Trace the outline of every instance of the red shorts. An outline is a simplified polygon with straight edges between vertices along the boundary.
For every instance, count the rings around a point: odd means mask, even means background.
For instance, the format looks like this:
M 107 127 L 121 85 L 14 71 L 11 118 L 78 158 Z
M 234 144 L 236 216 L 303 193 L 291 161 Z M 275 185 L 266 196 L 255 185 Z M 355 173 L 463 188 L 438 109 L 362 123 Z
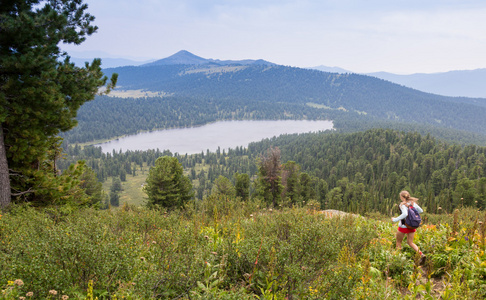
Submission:
M 399 227 L 398 226 L 398 231 L 399 231 L 406 234 L 407 233 L 411 233 L 416 231 L 416 229 L 403 228 Z

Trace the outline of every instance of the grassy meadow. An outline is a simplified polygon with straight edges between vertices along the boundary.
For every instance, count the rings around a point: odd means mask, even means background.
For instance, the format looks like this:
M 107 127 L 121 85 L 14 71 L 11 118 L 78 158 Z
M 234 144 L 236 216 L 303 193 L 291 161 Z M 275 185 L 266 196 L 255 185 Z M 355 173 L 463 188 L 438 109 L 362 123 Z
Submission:
M 131 205 L 139 206 L 143 206 L 147 197 L 147 195 L 143 192 L 142 187 L 148 175 L 149 166 L 148 168 L 144 163 L 142 170 L 138 169 L 135 176 L 127 173 L 127 180 L 122 182 L 122 191 L 118 194 L 120 194 L 120 205 L 126 204 Z M 104 182 L 102 186 L 105 193 L 109 193 L 112 183 L 112 177 Z
M 366 217 L 349 215 L 333 216 L 321 212 L 314 202 L 302 207 L 271 209 L 256 201 L 242 202 L 236 199 L 209 197 L 203 201 L 191 204 L 183 211 L 166 211 L 150 210 L 126 204 L 116 209 L 104 210 L 84 209 L 72 214 L 64 214 L 54 209 L 36 209 L 26 206 L 15 206 L 0 217 L 0 299 L 85 299 L 208 299 L 480 299 L 484 299 L 486 293 L 485 214 L 471 209 L 460 209 L 453 215 L 426 215 L 426 222 L 417 232 L 415 242 L 427 256 L 427 263 L 418 265 L 418 258 L 410 247 L 406 246 L 398 252 L 393 244 L 396 225 L 389 222 L 389 217 L 375 214 Z

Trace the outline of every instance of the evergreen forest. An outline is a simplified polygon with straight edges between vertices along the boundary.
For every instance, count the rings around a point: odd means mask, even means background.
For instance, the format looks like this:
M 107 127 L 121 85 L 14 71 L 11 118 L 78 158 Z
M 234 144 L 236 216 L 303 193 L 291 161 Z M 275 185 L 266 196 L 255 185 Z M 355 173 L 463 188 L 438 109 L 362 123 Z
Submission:
M 71 158 L 60 161 L 59 166 L 63 169 L 80 158 L 95 171 L 100 181 L 105 181 L 112 177 L 120 177 L 126 180 L 141 170 L 144 165 L 153 166 L 156 159 L 162 156 L 175 156 L 180 162 L 193 184 L 197 198 L 201 200 L 210 194 L 215 180 L 221 175 L 236 184 L 235 174 L 248 174 L 254 183 L 259 174 L 259 162 L 269 149 L 277 147 L 280 151 L 280 161 L 283 166 L 289 162 L 294 162 L 299 168 L 298 176 L 299 195 L 289 203 L 284 191 L 279 200 L 291 205 L 300 201 L 316 200 L 323 209 L 335 209 L 362 214 L 371 211 L 388 214 L 396 202 L 396 196 L 403 189 L 412 190 L 429 212 L 436 213 L 439 208 L 444 212 L 451 212 L 456 208 L 463 206 L 471 206 L 482 210 L 486 204 L 486 147 L 473 145 L 461 146 L 457 144 L 444 142 L 429 135 L 385 129 L 372 129 L 364 132 L 346 133 L 327 132 L 287 135 L 250 144 L 247 148 L 239 147 L 225 151 L 218 150 L 214 153 L 208 151 L 193 155 L 180 155 L 166 150 L 134 151 L 103 153 L 100 147 L 89 146 L 82 148 L 78 146 L 69 146 L 66 150 L 66 157 Z M 252 195 L 257 196 L 255 184 L 253 184 Z

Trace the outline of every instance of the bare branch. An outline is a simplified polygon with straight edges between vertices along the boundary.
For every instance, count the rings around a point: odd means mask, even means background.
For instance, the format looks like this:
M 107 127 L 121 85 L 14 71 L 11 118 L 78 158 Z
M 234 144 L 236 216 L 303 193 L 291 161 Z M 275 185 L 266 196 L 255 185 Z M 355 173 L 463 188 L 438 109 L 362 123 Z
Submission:
M 32 193 L 36 192 L 37 191 L 30 188 L 26 191 L 25 191 L 17 193 L 13 193 L 10 195 L 15 196 L 20 196 L 25 194 Z

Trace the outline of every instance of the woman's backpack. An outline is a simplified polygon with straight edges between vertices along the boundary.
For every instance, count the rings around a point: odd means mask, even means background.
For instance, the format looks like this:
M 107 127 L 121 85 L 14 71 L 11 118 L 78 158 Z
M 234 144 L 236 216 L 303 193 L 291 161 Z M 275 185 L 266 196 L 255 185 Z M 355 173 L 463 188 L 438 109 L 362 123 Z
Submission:
M 408 206 L 408 216 L 404 219 L 404 223 L 407 228 L 411 229 L 415 229 L 419 227 L 422 221 L 420 215 L 416 209 L 412 206 Z

